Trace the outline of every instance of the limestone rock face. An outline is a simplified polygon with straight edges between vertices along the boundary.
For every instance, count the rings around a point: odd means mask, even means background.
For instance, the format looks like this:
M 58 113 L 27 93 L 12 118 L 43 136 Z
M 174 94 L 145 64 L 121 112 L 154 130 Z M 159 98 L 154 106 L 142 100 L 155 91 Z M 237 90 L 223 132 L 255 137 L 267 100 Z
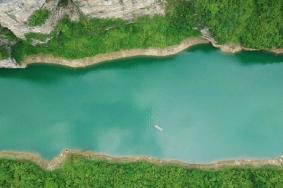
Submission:
M 60 20 L 66 13 L 71 19 L 75 19 L 79 17 L 79 13 L 81 13 L 91 17 L 106 18 L 115 18 L 130 19 L 136 16 L 160 14 L 164 14 L 164 9 L 162 5 L 162 0 L 69 0 L 68 6 L 59 6 L 61 0 L 0 0 L 0 24 L 4 27 L 6 27 L 12 31 L 16 36 L 20 38 L 24 38 L 25 33 L 32 32 L 47 34 L 51 32 L 58 20 Z M 45 8 L 51 11 L 51 15 L 49 19 L 42 26 L 36 27 L 28 27 L 27 22 L 28 18 L 32 15 L 34 11 L 41 8 Z
M 73 1 L 79 8 L 83 14 L 93 17 L 104 18 L 115 18 L 130 19 L 136 16 L 146 15 L 163 14 L 164 14 L 164 7 L 163 9 L 161 0 L 73 0 Z
M 0 24 L 5 27 L 9 28 L 15 35 L 23 39 L 24 33 L 28 32 L 28 27 L 26 26 L 26 22 L 33 12 L 34 11 L 40 8 L 45 2 L 45 0 L 0 0 Z
M 68 5 L 64 7 L 58 7 L 59 0 L 0 0 L 0 24 L 4 27 L 6 27 L 14 33 L 17 37 L 21 38 L 25 38 L 25 33 L 32 32 L 46 34 L 50 33 L 59 20 L 65 15 L 69 15 L 71 19 L 78 17 L 78 11 L 74 8 L 73 4 Z M 34 11 L 39 9 L 42 8 L 49 10 L 51 14 L 50 18 L 42 26 L 30 27 L 27 24 L 28 18 L 32 15 Z

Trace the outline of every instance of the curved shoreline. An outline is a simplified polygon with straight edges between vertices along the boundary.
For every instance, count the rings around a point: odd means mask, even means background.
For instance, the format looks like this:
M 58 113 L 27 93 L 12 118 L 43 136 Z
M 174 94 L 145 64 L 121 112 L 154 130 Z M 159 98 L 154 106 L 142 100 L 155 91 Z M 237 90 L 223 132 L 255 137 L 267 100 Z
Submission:
M 28 161 L 33 163 L 37 165 L 44 170 L 51 171 L 55 170 L 61 166 L 65 162 L 68 157 L 72 156 L 81 157 L 90 160 L 100 160 L 117 163 L 122 163 L 147 162 L 159 166 L 171 165 L 179 167 L 193 169 L 191 168 L 204 169 L 214 169 L 214 170 L 232 167 L 253 167 L 257 168 L 266 166 L 283 167 L 283 156 L 275 159 L 257 160 L 226 160 L 214 162 L 206 164 L 199 164 L 189 163 L 177 160 L 163 160 L 152 157 L 143 156 L 137 157 L 116 157 L 104 154 L 89 151 L 69 150 L 67 149 L 63 151 L 57 156 L 49 161 L 43 159 L 40 155 L 32 153 L 24 152 L 6 152 L 4 151 L 0 152 L 0 159 L 7 159 L 21 161 Z
M 192 37 L 194 38 L 189 38 L 177 45 L 170 46 L 166 48 L 162 49 L 154 48 L 142 49 L 138 49 L 124 50 L 116 52 L 101 54 L 92 57 L 88 57 L 77 59 L 66 59 L 61 57 L 57 57 L 48 55 L 37 55 L 29 56 L 20 63 L 22 68 L 26 68 L 30 64 L 34 64 L 38 63 L 43 64 L 54 64 L 66 66 L 73 68 L 87 67 L 88 66 L 120 59 L 133 57 L 142 56 L 164 57 L 173 55 L 177 54 L 190 47 L 201 44 L 206 44 L 210 43 L 206 39 L 198 37 Z
M 28 56 L 21 62 L 17 64 L 14 59 L 8 59 L 0 61 L 0 68 L 25 68 L 31 64 L 53 64 L 60 65 L 73 68 L 81 68 L 120 59 L 134 57 L 142 56 L 153 57 L 163 57 L 175 55 L 191 47 L 202 44 L 210 44 L 221 51 L 225 53 L 230 53 L 234 54 L 243 51 L 259 51 L 261 50 L 242 47 L 238 45 L 221 45 L 217 44 L 213 41 L 206 37 L 191 37 L 186 39 L 179 44 L 175 45 L 162 49 L 158 48 L 138 49 L 123 50 L 115 52 L 95 55 L 95 56 L 76 59 L 68 59 L 61 57 L 57 57 L 50 55 L 45 55 L 41 54 Z M 283 55 L 283 48 L 279 48 L 277 49 L 268 49 L 263 50 L 277 55 Z
M 66 59 L 62 57 L 57 57 L 49 55 L 37 55 L 29 56 L 23 60 L 20 64 L 20 68 L 25 68 L 31 64 L 55 64 L 69 67 L 74 68 L 80 68 L 111 61 L 126 58 L 141 56 L 163 57 L 170 56 L 177 54 L 191 47 L 202 44 L 207 44 L 211 43 L 214 47 L 219 48 L 222 52 L 227 53 L 238 53 L 242 51 L 257 51 L 257 49 L 244 48 L 240 46 L 230 45 L 219 45 L 214 43 L 206 38 L 200 37 L 194 37 L 186 39 L 179 44 L 167 47 L 168 48 L 160 49 L 157 48 L 139 49 L 123 50 L 121 51 L 103 54 L 99 54 L 95 56 L 91 57 L 87 57 L 78 59 Z M 278 55 L 283 53 L 283 49 L 265 50 Z

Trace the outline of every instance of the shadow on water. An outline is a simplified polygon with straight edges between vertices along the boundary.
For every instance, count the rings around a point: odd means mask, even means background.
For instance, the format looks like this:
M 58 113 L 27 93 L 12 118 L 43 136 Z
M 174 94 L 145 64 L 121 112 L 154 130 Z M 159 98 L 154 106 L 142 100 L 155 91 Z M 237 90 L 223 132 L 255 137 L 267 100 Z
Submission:
M 174 55 L 163 57 L 148 57 L 144 56 L 134 57 L 123 59 L 111 61 L 106 63 L 102 63 L 97 65 L 93 65 L 89 67 L 78 69 L 79 70 L 88 69 L 86 70 L 91 71 L 90 67 L 99 70 L 103 70 L 111 68 L 120 69 L 130 69 L 139 66 L 145 66 L 160 64 L 171 63 L 175 60 L 176 60 L 178 56 L 183 54 L 186 53 L 192 53 L 196 51 L 201 51 L 204 53 L 212 53 L 216 50 L 209 45 L 205 44 L 199 44 L 201 45 L 194 46 L 184 51 Z
M 198 51 L 200 51 L 207 54 L 215 52 L 214 48 L 207 44 L 199 44 L 201 45 L 194 46 L 184 51 L 174 55 L 163 57 L 149 57 L 143 56 L 127 58 L 126 59 L 114 60 L 106 63 L 102 63 L 97 65 L 92 65 L 92 66 L 80 69 L 77 69 L 78 71 L 87 69 L 87 71 L 93 71 L 89 68 L 94 68 L 97 70 L 103 70 L 111 68 L 120 69 L 130 69 L 139 66 L 162 64 L 168 63 L 172 63 L 178 56 L 183 54 L 186 53 L 192 53 Z
M 237 54 L 232 54 L 221 52 L 219 49 L 212 46 L 208 44 L 206 45 L 205 44 L 188 49 L 188 52 L 195 52 L 200 51 L 204 54 L 219 53 L 224 56 L 232 56 L 236 57 L 239 61 L 238 61 L 240 64 L 250 66 L 248 65 L 264 64 L 268 64 L 283 63 L 283 55 L 278 55 L 271 52 L 263 51 L 243 51 Z
M 156 57 L 136 57 L 124 59 L 116 60 L 95 65 L 83 68 L 71 68 L 58 65 L 36 64 L 29 65 L 26 69 L 0 69 L 0 78 L 25 80 L 28 81 L 40 84 L 50 84 L 65 78 L 70 77 L 79 77 L 94 71 L 102 71 L 114 69 L 116 70 L 123 69 L 123 70 L 128 69 L 132 69 L 139 66 L 146 66 L 155 65 L 161 63 L 163 64 L 173 62 L 177 55 L 162 58 Z
M 283 56 L 281 55 L 276 55 L 269 52 L 260 51 L 256 51 L 252 52 L 244 51 L 246 52 L 241 52 L 241 53 L 236 55 L 237 59 L 240 61 L 237 61 L 243 65 L 248 66 L 259 64 L 268 64 L 283 63 Z
M 176 56 L 166 58 L 144 57 L 139 57 L 113 61 L 91 66 L 84 68 L 70 68 L 56 65 L 38 64 L 34 64 L 29 66 L 25 69 L 0 69 L 0 78 L 7 79 L 18 79 L 40 84 L 51 84 L 60 81 L 69 77 L 79 77 L 95 71 L 97 72 L 101 71 L 114 70 L 112 69 L 119 70 L 134 69 L 135 67 L 142 66 L 146 66 L 155 65 L 161 63 L 169 63 L 175 61 L 173 60 Z
M 186 52 L 192 53 L 197 52 L 202 52 L 204 54 L 208 54 L 215 53 L 218 49 L 213 47 L 212 45 L 208 44 L 201 44 L 197 45 L 187 49 Z
M 32 65 L 25 69 L 0 69 L 0 79 L 14 79 L 23 80 L 35 83 L 42 84 L 50 84 L 59 80 L 67 76 L 71 76 L 73 75 L 73 71 L 71 71 L 65 68 L 60 67 L 56 65 L 46 65 L 38 64 L 36 65 Z

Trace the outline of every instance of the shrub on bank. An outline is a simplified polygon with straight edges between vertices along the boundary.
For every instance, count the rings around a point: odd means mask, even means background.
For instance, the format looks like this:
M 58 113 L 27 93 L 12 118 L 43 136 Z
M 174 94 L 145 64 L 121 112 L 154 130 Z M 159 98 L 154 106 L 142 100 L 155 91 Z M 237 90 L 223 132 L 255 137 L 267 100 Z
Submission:
M 6 50 L 4 46 L 0 46 L 0 60 L 8 58 L 8 54 L 7 49 Z

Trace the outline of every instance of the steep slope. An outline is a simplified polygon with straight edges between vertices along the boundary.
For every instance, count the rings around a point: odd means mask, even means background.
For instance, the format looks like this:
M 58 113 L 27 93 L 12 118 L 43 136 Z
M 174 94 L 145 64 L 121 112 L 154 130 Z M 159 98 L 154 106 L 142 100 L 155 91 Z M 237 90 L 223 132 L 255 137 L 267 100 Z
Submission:
M 130 19 L 136 16 L 160 14 L 164 14 L 164 9 L 160 0 L 88 0 L 16 0 L 0 0 L 0 25 L 9 29 L 19 38 L 24 38 L 26 33 L 32 32 L 36 33 L 49 34 L 60 19 L 65 15 L 69 15 L 72 20 L 78 19 L 79 12 L 91 17 L 104 18 L 115 18 Z M 51 15 L 49 19 L 42 26 L 36 27 L 31 27 L 27 25 L 28 20 L 34 11 L 38 10 L 40 9 L 46 9 L 50 11 Z

